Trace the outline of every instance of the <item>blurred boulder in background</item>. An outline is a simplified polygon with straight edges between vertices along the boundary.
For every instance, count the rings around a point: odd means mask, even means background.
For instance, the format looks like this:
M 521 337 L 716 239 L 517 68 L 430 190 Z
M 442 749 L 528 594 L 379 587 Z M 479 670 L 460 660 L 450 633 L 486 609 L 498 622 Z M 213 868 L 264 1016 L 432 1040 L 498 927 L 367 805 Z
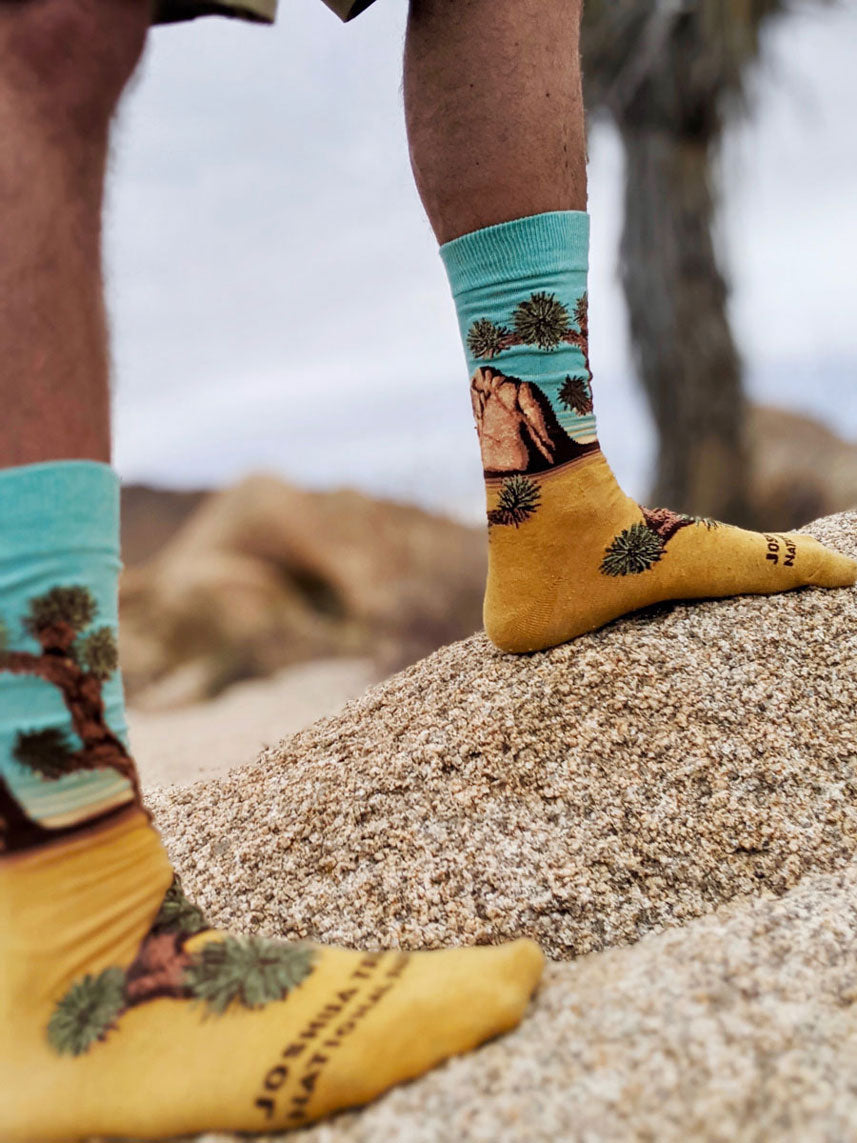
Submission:
M 355 491 L 314 492 L 300 489 L 274 476 L 255 475 L 224 491 L 185 493 L 131 486 L 123 489 L 123 556 L 127 565 L 121 584 L 121 652 L 126 684 L 132 703 L 155 710 L 212 698 L 238 681 L 269 676 L 294 664 L 333 658 L 372 659 L 378 679 L 480 628 L 487 547 L 483 528 L 470 528 L 412 506 L 379 500 Z M 752 467 L 749 501 L 769 529 L 786 530 L 857 505 L 857 447 L 812 418 L 773 407 L 751 407 L 749 421 Z
M 814 519 L 857 507 L 857 442 L 845 441 L 821 423 L 807 416 L 774 407 L 756 406 L 750 409 L 749 434 L 753 461 L 751 498 L 755 512 L 769 530 L 786 530 L 803 525 Z
M 121 519 L 122 557 L 126 565 L 137 565 L 147 560 L 163 547 L 166 543 L 211 493 L 204 490 L 189 491 L 150 487 L 145 485 L 123 485 L 121 496 Z
M 294 663 L 337 656 L 373 657 L 381 677 L 480 627 L 486 556 L 483 533 L 413 507 L 377 500 L 355 491 L 313 492 L 299 489 L 273 476 L 255 475 L 229 489 L 202 497 L 195 503 L 164 492 L 165 519 L 158 526 L 148 517 L 157 515 L 159 494 L 147 489 L 147 510 L 139 508 L 145 499 L 138 489 L 126 489 L 125 535 L 123 549 L 127 565 L 120 590 L 122 663 L 129 696 L 149 706 L 172 705 L 212 697 L 239 680 L 265 676 Z M 148 559 L 136 566 L 130 558 L 159 533 L 167 542 Z

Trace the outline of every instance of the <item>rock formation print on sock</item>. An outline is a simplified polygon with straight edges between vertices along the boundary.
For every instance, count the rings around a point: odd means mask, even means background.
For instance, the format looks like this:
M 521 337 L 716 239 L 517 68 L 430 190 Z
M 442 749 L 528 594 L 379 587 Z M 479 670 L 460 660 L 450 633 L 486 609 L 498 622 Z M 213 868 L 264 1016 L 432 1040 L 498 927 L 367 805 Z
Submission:
M 79 771 L 113 770 L 127 780 L 131 792 L 122 805 L 73 824 L 50 829 L 31 818 L 0 772 L 0 853 L 24 850 L 67 835 L 127 809 L 129 804 L 142 805 L 135 766 L 123 743 L 107 724 L 101 688 L 119 666 L 115 634 L 108 625 L 92 629 L 98 609 L 90 590 L 81 586 L 59 586 L 31 600 L 23 624 L 24 632 L 40 644 L 40 653 L 7 649 L 7 631 L 0 625 L 0 672 L 41 678 L 58 689 L 71 720 L 72 728 L 82 744 L 77 750 L 62 731 L 54 728 L 19 732 L 13 750 L 14 759 L 33 774 L 50 782 Z
M 515 307 L 508 326 L 499 324 L 487 318 L 478 319 L 471 325 L 466 338 L 467 346 L 473 358 L 491 360 L 501 352 L 523 345 L 533 346 L 542 350 L 552 350 L 566 344 L 579 349 L 583 354 L 587 371 L 590 375 L 588 353 L 588 296 L 584 292 L 576 302 L 573 317 L 565 305 L 558 300 L 555 294 L 536 292 Z
M 200 910 L 186 899 L 177 876 L 165 897 L 151 929 L 142 942 L 133 964 L 126 970 L 113 966 L 96 975 L 88 974 L 75 982 L 58 1002 L 48 1024 L 47 1035 L 52 1048 L 60 1055 L 80 1056 L 117 1029 L 120 1018 L 127 1010 L 157 998 L 171 998 L 201 1004 L 205 1015 L 221 1015 L 234 1004 L 251 1010 L 284 999 L 312 973 L 315 953 L 311 947 L 299 944 L 286 944 L 259 937 L 218 937 L 192 953 L 185 950 L 186 941 L 210 928 Z
M 692 525 L 697 525 L 710 530 L 719 526 L 718 522 L 710 519 L 676 513 L 668 509 L 647 509 L 641 507 L 643 521 L 632 525 L 617 535 L 606 550 L 600 568 L 603 574 L 614 577 L 640 574 L 650 569 L 662 558 L 668 542 L 682 528 Z
M 486 476 L 529 475 L 543 472 L 598 450 L 598 441 L 582 444 L 573 440 L 559 422 L 547 396 L 535 383 L 508 376 L 490 367 L 479 367 L 471 380 L 471 400 L 481 450 L 483 467 Z

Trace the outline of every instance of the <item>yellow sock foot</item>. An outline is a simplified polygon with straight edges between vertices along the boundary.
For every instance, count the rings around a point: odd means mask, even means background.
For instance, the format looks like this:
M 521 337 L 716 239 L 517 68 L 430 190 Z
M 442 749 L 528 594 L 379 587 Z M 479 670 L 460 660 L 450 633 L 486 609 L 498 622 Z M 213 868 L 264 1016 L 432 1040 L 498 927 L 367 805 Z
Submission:
M 175 882 L 160 841 L 142 813 L 136 812 L 93 833 L 16 856 L 0 865 L 0 1011 L 0 1137 L 7 1143 L 77 1139 L 92 1136 L 156 1138 L 215 1130 L 258 1132 L 300 1127 L 335 1110 L 364 1104 L 386 1089 L 517 1025 L 540 976 L 544 959 L 534 943 L 522 940 L 505 946 L 420 953 L 364 953 L 228 935 L 210 930 Z
M 585 212 L 550 212 L 489 227 L 454 240 L 440 248 L 454 294 L 471 376 L 471 397 L 486 479 L 490 550 L 484 617 L 487 634 L 503 651 L 526 652 L 556 645 L 644 606 L 664 600 L 782 592 L 799 586 L 842 587 L 856 582 L 857 564 L 803 536 L 754 533 L 660 509 L 643 509 L 623 494 L 601 453 L 596 432 L 588 348 L 587 274 L 589 226 Z
M 496 646 L 511 652 L 527 652 L 559 644 L 632 611 L 665 600 L 722 597 L 748 593 L 769 594 L 809 585 L 828 588 L 850 586 L 857 580 L 857 563 L 804 535 L 757 533 L 660 509 L 645 509 L 623 494 L 599 450 L 539 478 L 517 477 L 488 480 L 489 530 L 489 571 L 485 605 L 485 629 Z

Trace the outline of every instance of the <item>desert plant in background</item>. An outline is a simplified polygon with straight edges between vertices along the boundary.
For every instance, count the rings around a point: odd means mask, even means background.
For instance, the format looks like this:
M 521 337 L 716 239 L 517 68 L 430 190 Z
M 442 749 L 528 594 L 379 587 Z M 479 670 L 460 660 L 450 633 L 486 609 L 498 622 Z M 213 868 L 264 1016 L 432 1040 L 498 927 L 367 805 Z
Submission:
M 739 356 L 726 313 L 727 290 L 713 239 L 715 208 L 712 171 L 725 125 L 745 105 L 746 77 L 759 54 L 762 30 L 771 19 L 788 11 L 787 0 L 588 0 L 584 6 L 583 56 L 586 103 L 590 109 L 607 111 L 619 128 L 626 159 L 624 231 L 621 246 L 621 267 L 634 353 L 659 435 L 659 453 L 653 500 L 687 511 L 752 525 L 749 492 L 750 477 L 746 433 L 747 408 Z

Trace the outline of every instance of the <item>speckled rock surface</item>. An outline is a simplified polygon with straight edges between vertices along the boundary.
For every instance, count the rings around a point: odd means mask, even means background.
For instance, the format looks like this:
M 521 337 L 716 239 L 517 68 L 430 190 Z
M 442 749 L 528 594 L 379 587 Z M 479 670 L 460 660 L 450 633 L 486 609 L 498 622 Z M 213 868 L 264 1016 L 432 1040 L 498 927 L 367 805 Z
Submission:
M 637 939 L 645 933 L 702 915 L 739 894 L 786 891 L 806 872 L 840 869 L 857 848 L 857 591 L 804 590 L 784 595 L 661 607 L 544 653 L 519 658 L 499 653 L 480 635 L 442 650 L 352 703 L 336 718 L 322 721 L 221 780 L 162 792 L 151 799 L 169 847 L 189 891 L 219 925 L 356 945 L 423 947 L 532 935 L 553 958 L 564 959 Z M 849 554 L 857 554 L 857 514 L 817 523 L 813 532 Z
M 270 1137 L 312 1143 L 626 1143 L 636 1139 L 664 1143 L 845 1143 L 857 1137 L 857 868 L 844 874 L 812 877 L 780 899 L 745 901 L 679 929 L 647 937 L 636 945 L 551 966 L 528 1018 L 516 1032 L 390 1093 L 364 1111 L 343 1115 L 297 1135 Z M 218 1143 L 232 1137 L 209 1135 L 205 1143 Z
M 422 947 L 532 935 L 559 961 L 520 1031 L 387 1096 L 372 1108 L 311 1129 L 313 1143 L 460 1140 L 539 1143 L 550 1140 L 846 1140 L 857 1134 L 857 873 L 850 865 L 857 843 L 857 591 L 807 592 L 658 608 L 546 653 L 516 658 L 500 655 L 480 636 L 446 648 L 225 779 L 156 793 L 150 800 L 187 889 L 220 925 L 352 945 Z M 857 555 L 857 513 L 817 522 L 808 531 L 850 555 Z

